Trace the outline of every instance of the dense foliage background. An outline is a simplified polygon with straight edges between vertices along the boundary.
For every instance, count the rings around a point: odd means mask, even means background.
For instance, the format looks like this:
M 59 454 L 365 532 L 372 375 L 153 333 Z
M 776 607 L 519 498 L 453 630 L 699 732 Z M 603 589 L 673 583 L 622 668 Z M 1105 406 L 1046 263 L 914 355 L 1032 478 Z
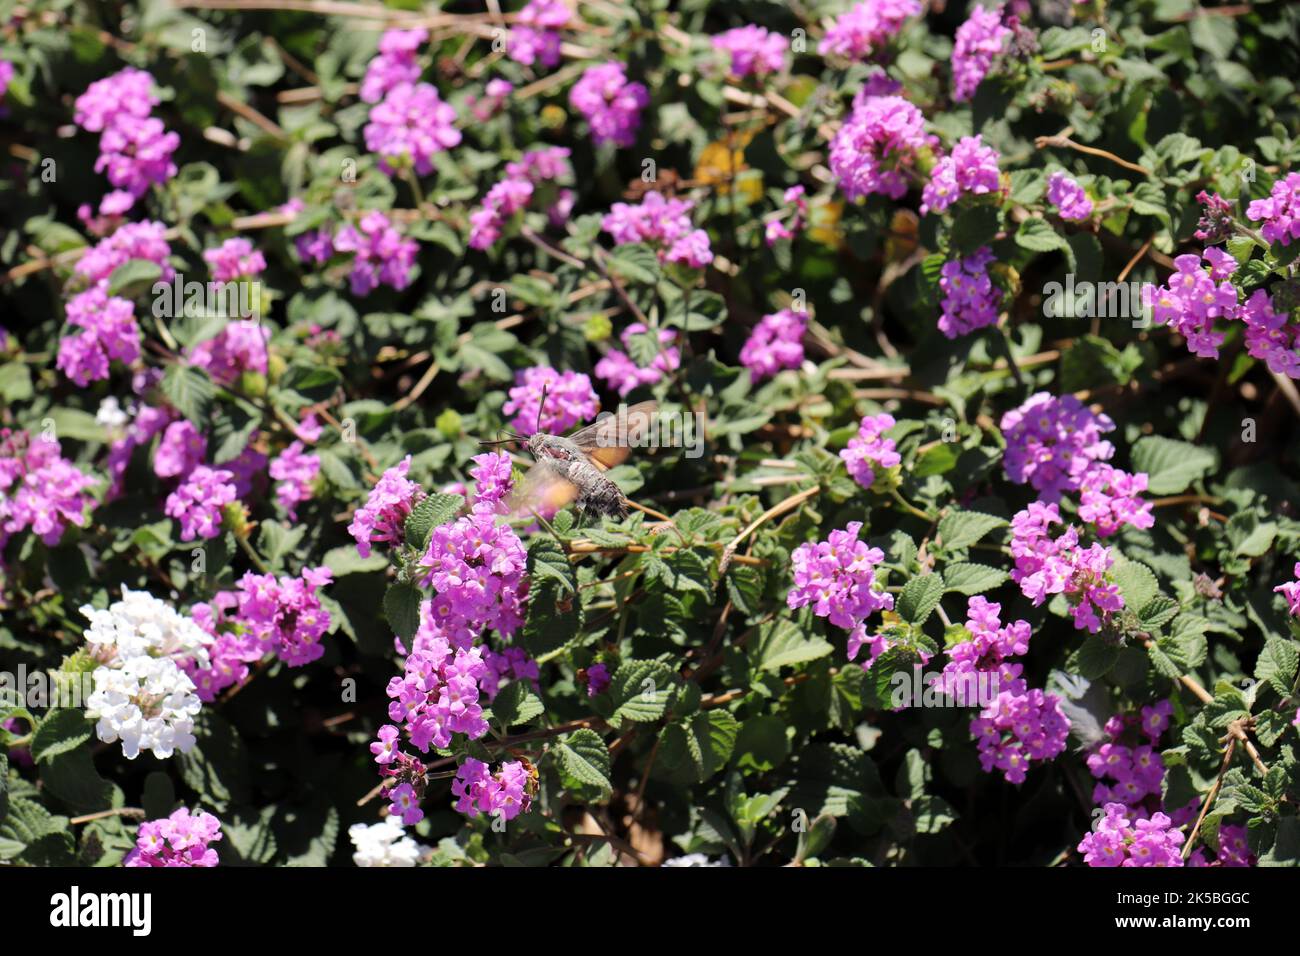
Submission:
M 0 699 L 0 864 L 192 861 L 266 866 L 364 863 L 646 865 L 693 854 L 732 864 L 1294 864 L 1300 856 L 1296 738 L 1300 542 L 1295 258 L 1300 249 L 1300 6 L 1283 2 L 822 2 L 499 4 L 269 0 L 132 2 L 0 1 L 0 547 L 0 670 L 94 689 L 78 707 Z M 562 432 L 638 399 L 703 423 L 703 447 L 639 451 L 608 473 L 638 509 L 630 517 L 504 514 L 510 466 L 477 442 L 534 428 L 545 384 L 544 430 Z M 995 675 L 1008 695 L 980 705 L 938 694 L 897 706 L 922 661 L 927 673 Z M 184 289 L 210 280 L 244 298 L 234 317 Z M 1154 312 L 1113 304 L 1116 281 L 1147 284 Z M 140 720 L 168 713 L 153 745 Z

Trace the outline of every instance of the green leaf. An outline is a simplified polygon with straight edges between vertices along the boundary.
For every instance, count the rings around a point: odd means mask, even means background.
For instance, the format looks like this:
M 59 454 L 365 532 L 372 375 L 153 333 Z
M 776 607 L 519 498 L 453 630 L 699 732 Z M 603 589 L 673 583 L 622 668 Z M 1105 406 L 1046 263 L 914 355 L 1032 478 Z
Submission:
M 1216 456 L 1212 451 L 1190 443 L 1158 436 L 1145 436 L 1136 443 L 1133 449 L 1132 459 L 1135 470 L 1148 474 L 1148 491 L 1154 495 L 1170 495 L 1182 492 L 1194 481 L 1205 476 L 1215 466 Z
M 331 485 L 339 489 L 359 489 L 362 485 L 353 469 L 352 462 L 356 459 L 339 454 L 337 449 L 345 446 L 336 446 L 332 448 L 325 448 L 317 447 L 314 452 L 319 460 L 321 473 Z
M 1154 217 L 1166 222 L 1169 217 L 1168 206 L 1164 192 L 1160 185 L 1152 182 L 1142 182 L 1137 185 L 1131 194 L 1133 212 L 1139 215 Z
M 678 681 L 678 675 L 671 667 L 658 661 L 625 659 L 613 675 L 609 691 L 614 702 L 614 716 L 620 719 L 641 722 L 654 721 L 663 715 Z
M 795 859 L 798 864 L 815 857 L 829 845 L 833 837 L 837 824 L 834 816 L 829 814 L 820 814 L 799 835 Z
M 1119 558 L 1111 569 L 1110 576 L 1119 587 L 1126 607 L 1133 609 L 1143 608 L 1158 595 L 1158 584 L 1155 574 L 1143 563 Z
M 526 305 L 547 310 L 555 308 L 558 303 L 555 290 L 550 284 L 536 277 L 527 275 L 517 275 L 509 282 L 509 291 L 512 296 L 520 300 Z
M 249 800 L 250 784 L 249 757 L 242 738 L 226 719 L 212 708 L 204 707 L 195 719 L 196 745 L 187 753 L 178 753 L 174 759 L 178 762 L 182 778 L 187 785 L 216 810 L 223 811 L 231 804 L 245 803 Z
M 287 857 L 285 861 L 285 866 L 322 867 L 327 864 L 337 843 L 339 832 L 339 812 L 335 806 L 316 802 L 309 806 L 303 816 L 310 817 L 309 823 L 303 828 L 311 835 L 304 852 Z
M 1060 387 L 1064 392 L 1107 385 L 1122 385 L 1128 383 L 1137 369 L 1141 367 L 1142 359 L 1141 353 L 1134 347 L 1128 347 L 1122 352 L 1108 340 L 1099 336 L 1085 335 L 1076 339 L 1072 346 L 1061 357 Z M 1095 303 L 1093 314 L 1113 314 L 1109 310 L 1116 307 L 1105 303 Z
M 1272 747 L 1291 729 L 1294 713 L 1285 714 L 1270 710 L 1261 713 L 1256 716 L 1255 732 L 1261 743 L 1266 747 Z
M 404 530 L 407 544 L 421 551 L 426 549 L 433 529 L 454 519 L 466 502 L 462 496 L 455 494 L 434 493 L 425 498 L 412 509 L 405 522 Z
M 993 529 L 1008 526 L 1009 522 L 999 517 L 974 511 L 954 511 L 941 518 L 938 525 L 938 532 L 944 548 L 953 549 L 967 547 L 977 542 Z
M 491 706 L 492 715 L 503 729 L 520 724 L 526 724 L 542 714 L 545 709 L 541 700 L 532 690 L 526 681 L 512 681 L 500 689 Z
M 300 545 L 308 530 L 307 526 L 303 525 L 289 527 L 276 521 L 265 520 L 260 523 L 258 546 L 272 572 L 284 570 L 286 558 L 297 553 Z
M 333 366 L 315 363 L 295 362 L 288 367 L 278 383 L 281 389 L 294 392 L 311 402 L 320 402 L 329 399 L 342 382 L 342 374 Z
M 1172 679 L 1176 679 L 1189 672 L 1204 661 L 1207 652 L 1206 639 L 1202 632 L 1191 630 L 1184 630 L 1180 632 L 1160 637 L 1148 649 L 1154 665 L 1163 675 Z
M 249 442 L 261 423 L 260 415 L 252 405 L 240 401 L 220 404 L 214 419 L 212 429 L 213 442 L 210 448 L 211 460 L 219 465 L 225 465 L 236 459 L 248 446 Z
M 477 323 L 469 329 L 469 338 L 459 344 L 456 356 L 459 360 L 459 367 L 476 370 L 492 380 L 510 380 L 513 374 L 510 365 L 499 356 L 517 347 L 518 341 L 510 332 L 497 328 L 493 323 Z
M 698 713 L 687 719 L 670 725 L 664 729 L 660 739 L 660 755 L 667 769 L 688 775 L 697 782 L 704 782 L 725 766 L 733 751 L 740 725 L 731 714 L 723 710 L 716 709 Z
M 385 594 L 383 602 L 385 617 L 395 633 L 404 641 L 409 641 L 419 627 L 420 619 L 420 607 L 422 595 L 418 588 L 408 583 L 397 582 L 389 586 Z
M 1164 595 L 1157 594 L 1144 605 L 1138 613 L 1138 617 L 1144 628 L 1151 629 L 1160 627 L 1172 620 L 1179 613 L 1180 607 L 1178 602 Z
M 659 583 L 662 588 L 671 593 L 680 595 L 687 591 L 694 591 L 710 595 L 713 588 L 708 562 L 700 553 L 693 549 L 682 549 L 662 556 L 647 551 L 642 559 L 647 575 L 647 581 Z
M 19 859 L 31 865 L 71 865 L 75 856 L 68 816 L 54 816 L 33 800 L 16 796 L 11 799 L 8 813 L 0 827 L 0 859 Z
M 1033 252 L 1046 252 L 1059 249 L 1065 250 L 1070 248 L 1065 240 L 1046 220 L 1039 218 L 1029 218 L 1022 222 L 1016 232 L 1015 241 L 1018 246 Z
M 954 562 L 946 566 L 942 572 L 946 590 L 969 595 L 981 594 L 1000 586 L 1009 578 L 1008 573 L 1000 569 L 980 564 L 967 562 Z
M 554 655 L 566 646 L 578 642 L 583 633 L 584 610 L 581 601 L 565 590 L 556 581 L 547 579 L 539 585 L 535 584 L 530 588 L 522 644 L 529 654 L 535 658 Z
M 0 397 L 7 403 L 13 403 L 30 399 L 33 394 L 33 387 L 30 372 L 26 364 L 21 362 L 9 362 L 0 365 Z
M 833 652 L 833 645 L 818 636 L 806 636 L 794 622 L 786 618 L 778 618 L 760 628 L 756 641 L 751 647 L 750 657 L 756 668 L 763 671 L 776 672 L 782 667 L 804 663 L 827 656 Z
M 1088 49 L 1093 42 L 1091 32 L 1084 27 L 1078 26 L 1068 28 L 1053 26 L 1044 30 L 1040 37 L 1040 54 L 1044 60 L 1054 60 L 1076 51 Z
M 1300 652 L 1294 642 L 1280 637 L 1269 637 L 1258 657 L 1254 674 L 1255 678 L 1269 683 L 1279 695 L 1285 698 L 1290 695 L 1297 669 L 1300 664 Z
M 1277 866 L 1295 867 L 1300 859 L 1300 818 L 1293 816 L 1284 816 L 1277 821 L 1276 832 L 1272 840 L 1259 856 L 1259 865 L 1268 867 Z
M 1085 281 L 1101 281 L 1104 277 L 1102 272 L 1104 256 L 1100 241 L 1092 233 L 1080 232 L 1067 237 L 1070 253 L 1067 258 L 1073 257 L 1075 278 Z
M 743 770 L 751 770 L 757 772 L 768 772 L 783 763 L 789 754 L 790 747 L 784 719 L 775 715 L 760 715 L 743 720 L 736 738 L 733 755 L 735 766 Z
M 733 564 L 728 570 L 725 579 L 728 597 L 742 614 L 750 615 L 756 613 L 761 603 L 765 585 L 765 577 L 762 568 L 749 565 Z
M 912 578 L 907 582 L 899 596 L 896 608 L 897 613 L 906 621 L 915 625 L 923 624 L 939 603 L 945 588 L 943 575 L 939 573 L 932 573 Z
M 102 443 L 107 441 L 106 429 L 96 419 L 94 415 L 79 409 L 65 408 L 55 408 L 48 414 L 54 423 L 54 433 L 57 438 Z
M 924 834 L 939 833 L 957 819 L 957 813 L 949 803 L 940 797 L 929 794 L 922 794 L 913 799 L 912 810 L 917 832 Z
M 322 563 L 332 571 L 335 578 L 357 573 L 376 572 L 388 568 L 389 560 L 382 554 L 374 552 L 367 558 L 361 558 L 354 544 L 347 544 L 331 549 L 325 553 Z
M 200 314 L 179 316 L 171 324 L 171 331 L 175 339 L 183 346 L 188 347 L 213 338 L 222 333 L 232 320 L 228 315 L 216 315 Z
M 40 763 L 40 775 L 43 786 L 56 797 L 77 810 L 84 812 L 90 812 L 111 808 L 115 788 L 98 773 L 93 761 L 89 744 L 84 744 L 52 756 L 47 750 Z
M 1046 191 L 1047 182 L 1042 169 L 1013 170 L 1010 174 L 1010 198 L 1012 202 L 1022 205 L 1029 205 L 1038 201 Z
M 206 428 L 207 415 L 215 392 L 212 383 L 204 371 L 194 366 L 176 364 L 168 366 L 161 381 L 161 389 L 169 401 L 189 420 L 202 429 Z
M 1236 554 L 1251 557 L 1262 556 L 1272 549 L 1278 526 L 1275 522 L 1260 522 L 1254 511 L 1245 511 L 1232 516 L 1225 525 L 1225 532 Z
M 132 821 L 128 823 L 119 817 L 109 817 L 89 822 L 81 834 L 81 844 L 78 852 L 76 865 L 102 868 L 122 866 L 123 858 L 136 846 L 137 825 Z
M 928 449 L 918 457 L 912 469 L 912 475 L 917 478 L 922 478 L 945 473 L 952 470 L 957 464 L 959 456 L 958 450 L 953 446 L 957 443 L 943 442 Z
M 574 569 L 563 549 L 554 539 L 548 536 L 536 537 L 528 547 L 527 570 L 533 582 L 555 581 L 565 590 L 576 595 L 576 582 Z
M 612 793 L 612 785 L 609 778 L 610 770 L 610 758 L 607 746 L 599 735 L 589 729 L 584 728 L 576 731 L 558 742 L 554 749 L 562 784 L 577 798 L 594 803 L 607 803 Z
M 275 806 L 264 808 L 260 813 L 247 810 L 242 810 L 223 819 L 222 830 L 228 848 L 234 852 L 237 863 L 252 865 L 268 865 L 274 860 L 278 847 L 272 823 L 277 810 Z M 223 851 L 221 863 L 229 863 Z
M 71 751 L 90 739 L 92 735 L 93 726 L 82 709 L 62 708 L 50 711 L 37 727 L 32 739 L 31 754 L 40 763 Z
M 629 243 L 615 248 L 608 256 L 609 270 L 616 276 L 626 281 L 650 285 L 657 282 L 659 274 L 659 262 L 657 253 L 648 246 L 640 243 Z
M 161 279 L 162 270 L 159 264 L 148 260 L 132 259 L 115 268 L 109 278 L 108 295 L 132 300 L 152 287 Z
M 950 235 L 953 246 L 961 255 L 969 255 L 975 252 L 979 247 L 989 245 L 993 240 L 998 230 L 999 216 L 997 208 L 983 204 L 964 208 L 955 217 Z
M 1074 656 L 1075 664 L 1078 674 L 1090 681 L 1099 679 L 1111 670 L 1118 659 L 1121 649 L 1108 643 L 1098 635 L 1088 635 Z

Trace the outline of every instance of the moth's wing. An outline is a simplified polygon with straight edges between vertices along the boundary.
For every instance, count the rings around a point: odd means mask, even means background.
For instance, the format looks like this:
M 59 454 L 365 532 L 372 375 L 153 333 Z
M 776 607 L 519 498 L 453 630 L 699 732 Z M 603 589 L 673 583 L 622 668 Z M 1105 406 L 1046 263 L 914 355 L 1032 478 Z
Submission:
M 509 502 L 511 514 L 517 516 L 528 516 L 533 510 L 549 518 L 578 496 L 579 490 L 576 485 L 561 476 L 548 466 L 540 463 L 532 466 L 516 487 Z
M 632 447 L 642 447 L 658 409 L 657 401 L 645 401 L 627 408 L 624 412 L 609 415 L 569 436 L 569 440 L 575 444 L 599 467 L 604 470 L 614 467 L 626 460 Z

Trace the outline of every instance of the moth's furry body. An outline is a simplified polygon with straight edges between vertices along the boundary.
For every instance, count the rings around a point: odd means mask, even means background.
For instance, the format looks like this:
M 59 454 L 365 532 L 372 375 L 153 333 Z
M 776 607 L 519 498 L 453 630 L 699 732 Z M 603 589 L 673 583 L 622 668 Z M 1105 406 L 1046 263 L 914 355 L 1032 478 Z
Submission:
M 516 514 L 538 510 L 553 513 L 572 501 L 582 514 L 591 514 L 620 519 L 629 515 L 629 503 L 618 486 L 603 473 L 627 460 L 631 448 L 644 445 L 658 407 L 656 402 L 648 401 L 620 410 L 618 415 L 606 415 L 566 437 L 540 432 L 545 396 L 544 391 L 538 417 L 539 430 L 528 436 L 511 434 L 509 438 L 481 443 L 490 446 L 516 441 L 526 446 L 536 461 L 512 496 L 511 510 Z
M 568 439 L 543 433 L 536 433 L 528 439 L 528 447 L 536 461 L 554 475 L 569 482 L 577 489 L 576 505 L 580 512 L 619 518 L 627 517 L 628 509 L 621 491 L 589 458 L 583 449 Z

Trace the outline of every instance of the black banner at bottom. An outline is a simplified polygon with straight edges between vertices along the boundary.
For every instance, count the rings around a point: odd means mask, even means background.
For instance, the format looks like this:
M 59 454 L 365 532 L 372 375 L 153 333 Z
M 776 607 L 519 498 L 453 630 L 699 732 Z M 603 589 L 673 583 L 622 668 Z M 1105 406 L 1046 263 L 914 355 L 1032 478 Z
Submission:
M 253 869 L 219 868 L 189 871 L 133 869 L 0 869 L 0 896 L 12 930 L 43 935 L 93 934 L 122 939 L 193 937 L 194 929 L 216 916 L 246 925 L 259 942 L 279 939 L 338 944 L 340 931 L 366 931 L 441 918 L 490 930 L 517 920 L 544 933 L 536 921 L 561 912 L 581 921 L 583 935 L 608 941 L 648 941 L 679 917 L 717 919 L 728 937 L 769 933 L 773 919 L 785 929 L 793 919 L 806 927 L 825 919 L 883 920 L 895 929 L 911 922 L 928 940 L 974 940 L 1011 931 L 1020 938 L 1058 938 L 1074 931 L 1155 934 L 1172 930 L 1219 936 L 1261 930 L 1279 933 L 1294 922 L 1288 905 L 1298 886 L 1291 872 L 1273 869 L 908 869 L 806 868 L 803 873 L 765 869 L 715 868 L 669 873 L 640 870 L 550 869 L 543 873 L 526 869 Z M 658 913 L 647 929 L 646 916 Z

